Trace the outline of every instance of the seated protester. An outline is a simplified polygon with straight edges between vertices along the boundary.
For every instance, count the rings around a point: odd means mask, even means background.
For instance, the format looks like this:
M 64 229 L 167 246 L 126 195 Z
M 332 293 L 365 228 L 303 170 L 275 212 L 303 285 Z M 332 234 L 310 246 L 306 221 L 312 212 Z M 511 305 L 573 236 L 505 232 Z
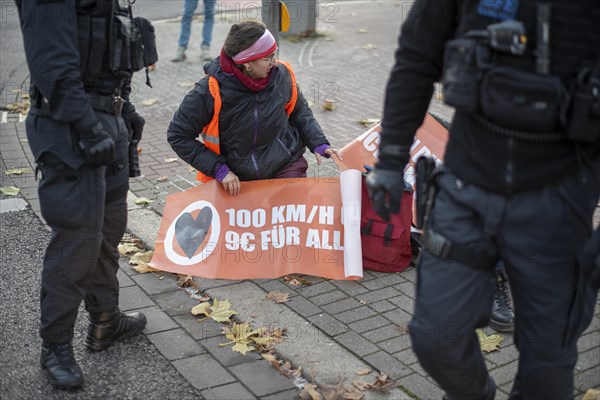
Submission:
M 319 163 L 321 156 L 329 158 L 333 155 L 340 159 L 338 152 L 330 146 L 306 101 L 296 84 L 294 75 L 289 65 L 275 60 L 277 45 L 275 39 L 261 22 L 245 21 L 232 26 L 219 57 L 204 66 L 206 74 L 186 96 L 173 118 L 168 129 L 168 142 L 180 157 L 199 171 L 199 180 L 206 181 L 215 177 L 232 196 L 240 192 L 240 181 L 280 178 L 292 178 L 305 177 L 308 164 L 303 155 L 307 147 L 314 153 Z M 202 142 L 196 139 L 202 131 Z

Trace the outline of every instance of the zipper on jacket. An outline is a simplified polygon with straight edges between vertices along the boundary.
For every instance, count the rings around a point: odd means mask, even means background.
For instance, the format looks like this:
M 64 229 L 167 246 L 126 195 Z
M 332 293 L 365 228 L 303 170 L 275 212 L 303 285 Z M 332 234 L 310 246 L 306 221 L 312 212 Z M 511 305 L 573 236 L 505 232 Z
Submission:
M 505 182 L 507 186 L 507 190 L 509 195 L 511 195 L 513 190 L 514 178 L 514 156 L 513 152 L 514 148 L 514 139 L 512 138 L 508 138 L 507 145 L 507 150 L 508 156 L 505 173 Z
M 258 131 L 258 105 L 257 98 L 258 100 L 258 96 L 259 95 L 255 96 L 254 115 L 254 135 L 253 146 L 251 154 L 251 158 L 253 162 L 255 170 L 256 170 L 256 178 L 260 180 L 260 173 L 258 165 L 255 154 L 256 143 L 257 139 Z
M 287 153 L 287 154 L 291 156 L 292 154 L 291 152 L 285 145 L 278 136 L 277 140 L 285 150 Z

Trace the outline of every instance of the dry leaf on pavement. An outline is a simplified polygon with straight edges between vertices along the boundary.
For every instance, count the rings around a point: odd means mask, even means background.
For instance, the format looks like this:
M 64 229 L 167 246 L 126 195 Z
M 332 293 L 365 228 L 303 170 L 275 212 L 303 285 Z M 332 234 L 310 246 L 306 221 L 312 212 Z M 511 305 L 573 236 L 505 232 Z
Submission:
M 163 183 L 168 181 L 168 177 L 164 176 L 160 177 L 156 180 L 158 181 L 156 182 Z
M 140 104 L 144 106 L 150 106 L 158 102 L 158 99 L 154 98 L 152 99 L 146 99 L 142 101 L 141 102 Z
M 176 157 L 172 158 L 167 158 L 164 160 L 166 164 L 167 163 L 173 163 L 177 161 L 179 159 Z
M 289 293 L 287 293 L 276 291 L 271 291 L 273 292 L 269 292 L 266 296 L 266 298 L 274 301 L 278 303 L 281 303 L 289 301 Z
M 140 251 L 140 247 L 133 243 L 120 243 L 118 246 L 118 250 L 121 255 L 126 256 L 132 253 L 136 253 Z
M 361 33 L 368 33 L 368 30 L 365 28 L 361 28 L 356 32 Z
M 598 390 L 593 389 L 589 389 L 585 394 L 582 399 L 583 400 L 600 400 L 600 391 Z
M 139 198 L 136 198 L 134 202 L 137 205 L 148 205 L 153 202 L 153 201 L 147 198 L 143 197 Z
M 488 353 L 493 352 L 499 350 L 499 344 L 505 339 L 502 336 L 495 334 L 487 336 L 481 329 L 476 329 L 476 333 L 478 337 L 480 343 L 481 349 L 484 353 Z
M 323 105 L 323 109 L 327 111 L 334 111 L 336 108 L 336 102 L 331 100 L 325 100 Z
M 319 392 L 317 390 L 317 386 L 313 384 L 309 383 L 305 383 L 304 387 L 300 393 L 299 394 L 300 398 L 304 400 L 322 400 L 323 398 Z
M 380 119 L 374 118 L 367 118 L 360 121 L 359 122 L 359 123 L 366 127 L 371 127 L 379 123 L 380 121 Z
M 5 175 L 21 175 L 25 173 L 33 173 L 33 171 L 31 169 L 27 168 L 11 168 L 13 169 L 8 169 L 5 171 L 4 172 Z
M 368 368 L 361 370 L 357 372 L 357 375 L 362 376 L 364 376 L 369 374 L 373 371 L 372 370 L 371 368 Z
M 292 274 L 293 275 L 288 275 L 284 277 L 284 280 L 291 286 L 297 287 L 298 286 L 307 286 L 311 285 L 311 283 L 301 276 Z
M 191 287 L 195 287 L 196 285 L 193 279 L 193 276 L 188 275 L 178 274 L 178 278 L 177 285 L 182 288 Z
M 228 321 L 232 315 L 237 314 L 235 311 L 231 310 L 231 306 L 230 301 L 226 300 L 219 302 L 217 298 L 215 298 L 212 305 L 208 302 L 200 304 L 192 308 L 191 312 L 194 315 L 204 314 L 207 317 L 198 321 L 201 321 L 207 318 L 210 318 L 217 322 L 224 322 Z
M 19 194 L 20 190 L 19 188 L 12 186 L 7 186 L 3 187 L 0 187 L 0 191 L 3 195 L 8 196 L 15 196 Z

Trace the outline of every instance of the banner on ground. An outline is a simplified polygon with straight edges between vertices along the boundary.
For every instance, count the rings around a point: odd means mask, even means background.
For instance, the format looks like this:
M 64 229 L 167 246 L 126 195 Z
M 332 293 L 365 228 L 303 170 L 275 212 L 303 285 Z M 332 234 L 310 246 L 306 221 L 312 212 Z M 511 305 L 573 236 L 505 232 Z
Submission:
M 168 197 L 155 246 L 155 251 L 150 266 L 160 270 L 207 278 L 234 279 L 249 279 L 274 278 L 294 273 L 318 276 L 338 280 L 362 278 L 362 259 L 360 237 L 361 170 L 363 165 L 373 165 L 376 159 L 379 140 L 379 127 L 374 127 L 340 150 L 345 158 L 340 165 L 341 177 L 319 178 L 282 179 L 242 182 L 241 193 L 235 197 L 229 195 L 218 182 L 212 181 Z M 419 130 L 411 152 L 414 161 L 420 155 L 429 154 L 442 159 L 448 132 L 429 115 Z M 414 169 L 409 166 L 406 179 L 414 181 Z

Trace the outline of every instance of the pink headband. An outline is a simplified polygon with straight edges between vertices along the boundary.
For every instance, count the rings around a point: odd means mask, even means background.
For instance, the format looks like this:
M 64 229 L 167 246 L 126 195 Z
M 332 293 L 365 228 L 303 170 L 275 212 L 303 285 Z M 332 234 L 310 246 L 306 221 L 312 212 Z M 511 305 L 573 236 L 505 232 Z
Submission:
M 233 57 L 233 61 L 237 64 L 242 64 L 262 58 L 267 56 L 273 53 L 277 50 L 277 44 L 271 32 L 267 29 L 264 33 L 252 46 Z

